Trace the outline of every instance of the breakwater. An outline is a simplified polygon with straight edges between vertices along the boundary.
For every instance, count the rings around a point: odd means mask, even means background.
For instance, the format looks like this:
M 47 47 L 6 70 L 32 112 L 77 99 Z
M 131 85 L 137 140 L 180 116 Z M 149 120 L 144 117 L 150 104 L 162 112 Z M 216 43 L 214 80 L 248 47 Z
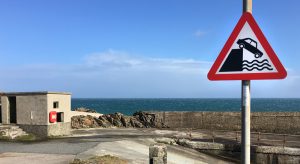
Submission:
M 234 131 L 241 130 L 241 112 L 150 112 L 155 115 L 155 119 L 161 120 L 161 122 L 165 125 L 171 128 L 193 128 L 202 129 L 223 130 L 227 130 Z M 300 112 L 251 112 L 251 131 L 256 132 L 274 133 L 295 134 L 300 134 Z

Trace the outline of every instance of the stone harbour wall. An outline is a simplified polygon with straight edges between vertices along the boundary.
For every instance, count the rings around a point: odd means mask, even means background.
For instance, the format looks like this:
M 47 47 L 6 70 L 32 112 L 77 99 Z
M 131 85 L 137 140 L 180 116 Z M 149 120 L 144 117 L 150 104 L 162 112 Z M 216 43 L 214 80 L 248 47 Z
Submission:
M 241 112 L 150 112 L 155 114 L 156 119 L 161 120 L 162 123 L 168 127 L 173 128 L 194 128 L 203 129 L 226 130 L 230 130 L 234 131 L 241 130 Z M 277 133 L 296 134 L 300 134 L 300 112 L 251 112 L 251 131 L 254 132 Z

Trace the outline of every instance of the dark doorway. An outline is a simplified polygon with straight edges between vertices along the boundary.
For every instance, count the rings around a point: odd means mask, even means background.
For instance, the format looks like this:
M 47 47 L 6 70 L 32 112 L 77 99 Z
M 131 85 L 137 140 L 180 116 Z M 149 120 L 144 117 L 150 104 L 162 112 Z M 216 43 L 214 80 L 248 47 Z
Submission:
M 8 100 L 9 98 L 9 103 L 10 117 L 10 123 L 17 123 L 16 120 L 16 116 L 17 118 L 16 113 L 16 97 L 9 97 Z

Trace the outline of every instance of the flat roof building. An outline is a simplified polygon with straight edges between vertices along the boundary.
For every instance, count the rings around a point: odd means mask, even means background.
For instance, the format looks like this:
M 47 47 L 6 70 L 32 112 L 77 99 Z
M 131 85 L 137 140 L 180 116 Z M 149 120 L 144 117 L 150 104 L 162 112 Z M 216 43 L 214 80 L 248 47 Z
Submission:
M 40 137 L 44 137 L 64 135 L 69 135 L 71 127 L 71 94 L 64 92 L 52 92 L 44 91 L 42 92 L 19 92 L 1 93 L 0 96 L 0 123 L 5 124 L 10 124 L 17 125 L 21 128 L 28 133 L 32 133 Z

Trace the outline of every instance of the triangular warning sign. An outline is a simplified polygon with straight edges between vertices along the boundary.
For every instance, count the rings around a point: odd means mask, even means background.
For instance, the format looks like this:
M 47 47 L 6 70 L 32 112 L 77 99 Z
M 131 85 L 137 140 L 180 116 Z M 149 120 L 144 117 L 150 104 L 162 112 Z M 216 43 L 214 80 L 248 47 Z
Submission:
M 244 13 L 240 19 L 226 43 L 209 72 L 208 75 L 208 79 L 213 80 L 247 80 L 270 79 L 282 79 L 286 77 L 287 73 L 285 69 L 281 63 L 273 50 L 254 19 L 251 13 Z

